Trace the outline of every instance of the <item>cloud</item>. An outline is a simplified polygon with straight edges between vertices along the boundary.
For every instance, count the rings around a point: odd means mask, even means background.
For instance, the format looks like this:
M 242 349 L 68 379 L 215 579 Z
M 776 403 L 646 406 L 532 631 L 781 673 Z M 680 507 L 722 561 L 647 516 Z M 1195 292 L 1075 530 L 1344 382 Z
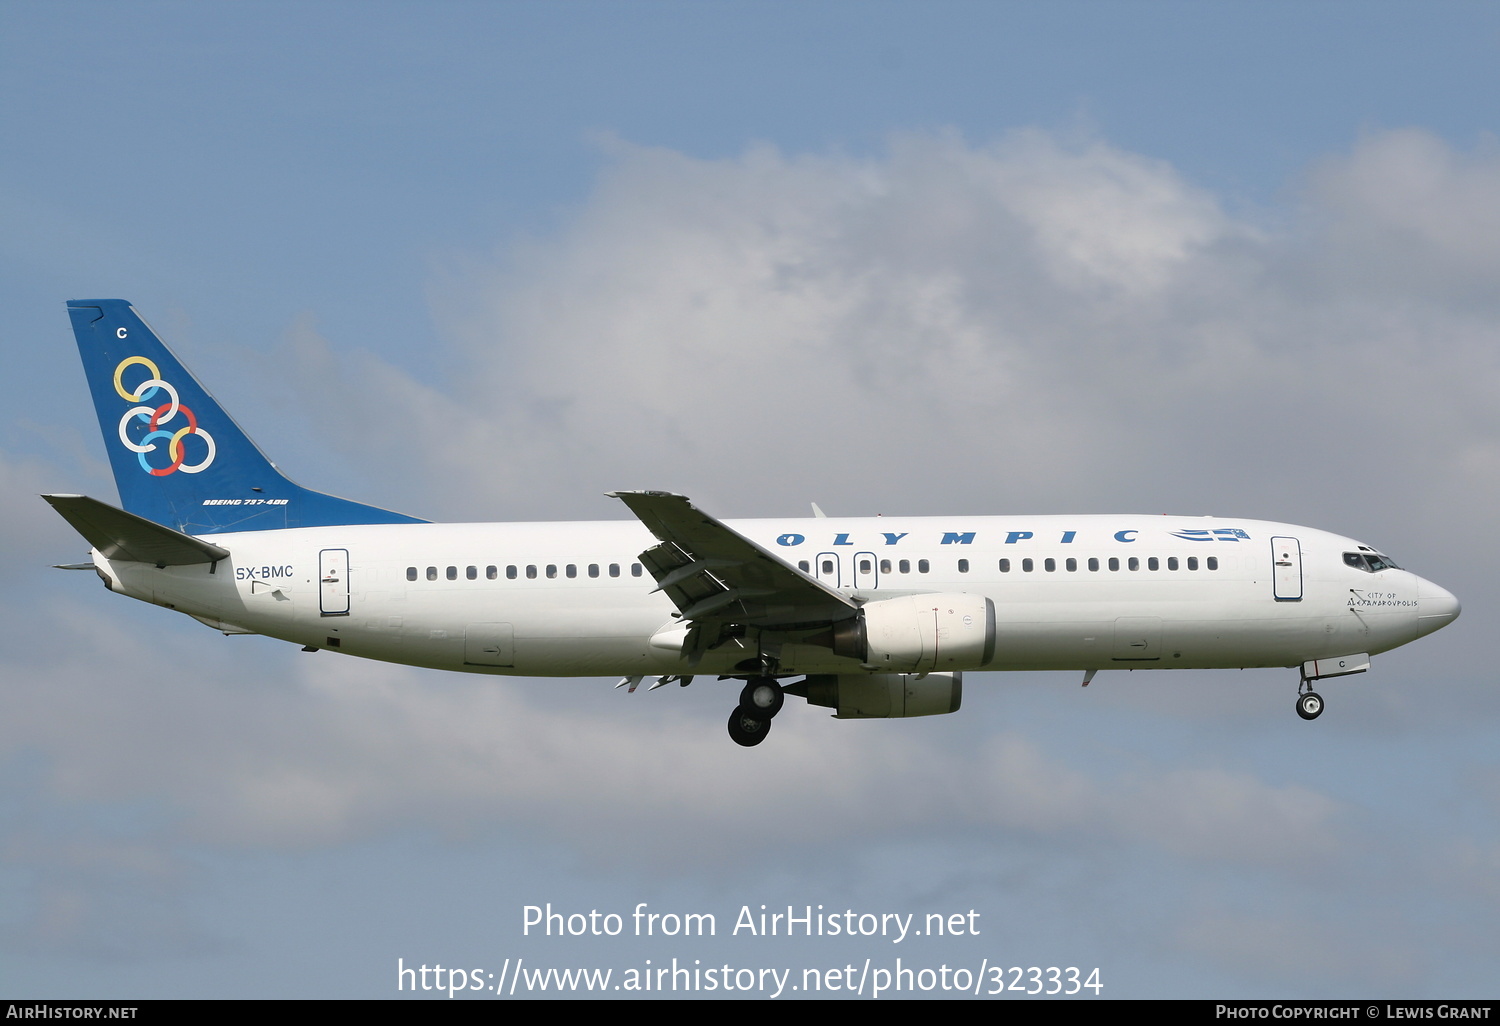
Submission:
M 879 158 L 786 154 L 765 146 L 716 162 L 617 142 L 595 192 L 562 232 L 469 264 L 436 290 L 446 346 L 431 366 L 458 368 L 452 381 L 421 379 L 298 322 L 277 362 L 306 391 L 287 400 L 334 446 L 365 461 L 403 510 L 453 520 L 625 516 L 599 493 L 614 487 L 674 487 L 722 516 L 800 512 L 811 498 L 833 513 L 1165 510 L 1301 518 L 1423 556 L 1417 568 L 1461 593 L 1487 595 L 1500 443 L 1492 407 L 1500 353 L 1493 344 L 1495 161 L 1485 148 L 1466 155 L 1421 132 L 1382 133 L 1314 168 L 1288 211 L 1233 213 L 1166 165 L 1097 141 L 1070 143 L 1034 130 L 977 145 L 953 134 L 899 136 Z M 564 684 L 457 677 L 275 649 L 259 638 L 220 639 L 165 614 L 59 586 L 11 594 L 0 756 L 40 765 L 35 791 L 62 808 L 144 804 L 163 810 L 141 838 L 24 838 L 5 849 L 11 865 L 68 864 L 27 920 L 56 944 L 113 917 L 94 853 L 150 890 L 175 886 L 173 850 L 192 844 L 238 851 L 311 851 L 415 829 L 461 838 L 499 829 L 555 840 L 587 859 L 678 869 L 686 845 L 704 866 L 818 865 L 875 844 L 1022 844 L 1091 874 L 1125 854 L 1212 892 L 1227 875 L 1300 892 L 1386 840 L 1313 770 L 1284 779 L 1238 749 L 1076 754 L 1059 724 L 837 723 L 793 709 L 763 749 L 738 750 L 722 734 L 729 703 L 705 681 L 682 693 L 624 696 L 596 682 Z M 1204 901 L 1170 941 L 1231 969 L 1253 949 L 1354 945 L 1354 931 L 1307 931 L 1307 918 Z M 31 494 L 48 473 L 9 456 L 0 461 L 9 566 L 20 569 L 67 532 Z M 1461 871 L 1430 890 L 1482 891 L 1494 844 L 1459 840 Z M 1202 697 L 1130 711 L 1153 729 L 1202 725 Z M 1350 979 L 1350 962 L 1258 960 L 1253 971 L 1292 980 L 1308 966 Z M 1386 725 L 1413 731 L 1436 703 L 1413 697 L 1380 709 Z M 1452 716 L 1482 716 L 1495 702 L 1447 690 Z M 1368 948 L 1377 967 L 1399 963 L 1403 947 Z M 154 927 L 163 938 L 192 934 L 169 914 Z
M 492 438 L 512 472 L 494 480 L 552 478 L 563 445 L 571 473 L 697 482 L 734 497 L 817 488 L 910 509 L 930 475 L 984 477 L 1013 465 L 1022 478 L 1058 454 L 1085 465 L 1091 407 L 1058 395 L 1117 375 L 1122 339 L 1098 321 L 1131 310 L 1153 311 L 1191 267 L 1193 255 L 1239 229 L 1164 167 L 1098 144 L 1073 154 L 1042 133 L 1024 133 L 996 147 L 977 150 L 950 136 L 899 139 L 886 162 L 786 157 L 762 147 L 735 161 L 704 162 L 661 151 L 622 148 L 615 170 L 563 240 L 545 251 L 518 253 L 500 275 L 474 283 L 482 308 L 459 330 L 476 372 L 469 383 L 504 408 L 513 396 L 547 437 L 506 439 L 503 421 Z
M 1309 197 L 1314 206 L 1331 278 L 1345 288 L 1374 292 L 1393 288 L 1403 297 L 1430 295 L 1462 303 L 1480 303 L 1494 313 L 1494 287 L 1500 283 L 1500 142 L 1487 135 L 1472 153 L 1458 152 L 1435 136 L 1418 128 L 1368 134 L 1349 154 L 1324 159 L 1309 175 Z
M 1374 910 L 1345 913 L 1341 921 L 1332 921 L 1302 910 L 1283 911 L 1263 908 L 1252 912 L 1207 909 L 1180 926 L 1178 940 L 1184 949 L 1197 953 L 1205 962 L 1236 977 L 1278 981 L 1274 985 L 1301 995 L 1327 994 L 1340 989 L 1329 984 L 1336 979 L 1342 987 L 1410 993 L 1430 970 L 1401 916 L 1383 915 Z
M 679 486 L 719 512 L 772 512 L 814 496 L 836 512 L 1036 508 L 1120 497 L 1122 506 L 1151 509 L 1176 497 L 1297 494 L 1296 504 L 1330 512 L 1371 495 L 1400 510 L 1402 482 L 1492 491 L 1494 425 L 1475 408 L 1459 454 L 1416 460 L 1410 415 L 1367 416 L 1366 407 L 1389 400 L 1379 374 L 1401 367 L 1402 409 L 1452 424 L 1454 354 L 1488 374 L 1496 361 L 1470 332 L 1478 308 L 1461 307 L 1443 324 L 1452 345 L 1431 356 L 1379 322 L 1392 309 L 1441 321 L 1444 309 L 1419 290 L 1373 298 L 1341 320 L 1356 266 L 1409 237 L 1411 212 L 1384 198 L 1403 189 L 1426 198 L 1425 243 L 1482 274 L 1488 250 L 1444 201 L 1446 180 L 1473 204 L 1487 199 L 1491 157 L 1458 155 L 1420 132 L 1374 137 L 1310 175 L 1305 224 L 1279 233 L 1237 217 L 1165 165 L 1096 141 L 1073 144 L 1027 130 L 981 146 L 951 134 L 898 136 L 884 157 L 790 156 L 766 146 L 717 162 L 618 142 L 595 194 L 558 238 L 529 243 L 465 276 L 471 298 L 442 311 L 464 379 L 445 393 L 366 353 L 338 354 L 307 320 L 292 327 L 279 363 L 315 387 L 337 444 L 370 449 L 413 475 L 418 511 L 553 516 L 560 506 L 622 514 L 595 493 L 611 486 Z M 737 837 L 736 812 L 718 798 L 741 786 L 717 734 L 666 715 L 635 731 L 619 731 L 612 712 L 551 714 L 510 685 L 467 681 L 435 689 L 407 669 L 297 665 L 303 691 L 172 693 L 176 710 L 214 710 L 199 749 L 178 751 L 176 770 L 158 781 L 194 812 L 194 829 L 264 843 L 334 841 L 407 816 L 452 825 L 473 809 L 546 818 L 548 805 L 585 800 L 597 818 L 689 807 Z M 1338 846 L 1337 806 L 1309 788 L 1279 787 L 1213 767 L 1158 769 L 1108 787 L 1049 762 L 1042 749 L 1008 736 L 988 748 L 987 821 L 1041 831 L 1106 828 L 1189 857 L 1323 857 Z M 848 760 L 835 812 L 813 803 L 803 811 L 831 832 L 850 828 L 888 788 L 963 819 L 968 813 L 918 797 L 949 759 L 894 731 L 880 743 L 881 763 L 922 766 L 909 778 L 869 765 L 859 743 L 829 742 L 793 726 L 778 730 L 778 759 L 766 789 L 784 795 L 830 760 Z M 80 702 L 85 723 L 135 722 L 146 737 L 161 726 L 105 694 Z M 59 772 L 104 781 L 131 777 L 79 750 Z M 106 631 L 97 639 L 124 666 L 151 663 L 135 639 Z M 1292 274 L 1312 253 L 1332 267 L 1320 292 Z M 1371 446 L 1385 454 L 1376 482 L 1341 460 Z M 644 780 L 659 806 L 616 790 L 626 778 Z M 229 773 L 205 772 L 207 753 L 239 760 Z M 64 676 L 87 680 L 82 652 Z M 553 766 L 544 782 L 526 778 L 533 765 Z M 139 769 L 162 774 L 157 748 Z M 583 736 L 590 759 L 566 757 Z
M 721 161 L 615 142 L 595 192 L 557 236 L 515 245 L 494 260 L 469 259 L 434 290 L 437 320 L 453 346 L 438 363 L 459 369 L 449 387 L 436 387 L 364 353 L 337 358 L 348 387 L 300 405 L 326 418 L 323 434 L 406 479 L 395 505 L 442 519 L 609 518 L 625 513 L 598 493 L 621 486 L 679 489 L 723 517 L 797 512 L 812 498 L 833 513 L 1108 511 L 1218 512 L 1342 528 L 1401 555 L 1440 556 L 1421 541 L 1424 528 L 1477 531 L 1500 490 L 1500 441 L 1490 399 L 1500 382 L 1490 253 L 1496 161 L 1484 148 L 1466 155 L 1416 130 L 1378 135 L 1313 169 L 1288 209 L 1234 214 L 1166 165 L 1097 141 L 1072 142 L 1026 130 L 980 145 L 951 133 L 899 136 L 880 158 L 786 154 L 765 145 Z M 1471 561 L 1421 566 L 1456 590 Z M 297 346 L 319 367 L 327 347 L 299 327 Z M 1405 273 L 1414 260 L 1443 273 Z
M 1232 773 L 1212 766 L 1175 767 L 1131 782 L 1122 799 L 1112 805 L 1122 829 L 1185 857 L 1214 861 L 1282 864 L 1326 862 L 1346 853 L 1345 840 L 1339 836 L 1344 810 L 1329 796 L 1302 785 L 1272 786 L 1248 773 Z
M 458 677 L 319 654 L 237 666 L 252 638 L 221 639 L 207 648 L 170 635 L 151 640 L 107 630 L 53 665 L 46 691 L 14 696 L 0 735 L 0 755 L 40 752 L 49 768 L 48 791 L 68 803 L 164 801 L 178 842 L 293 851 L 341 844 L 416 826 L 458 837 L 522 822 L 582 847 L 603 836 L 621 849 L 668 858 L 683 836 L 733 862 L 789 846 L 819 846 L 852 836 L 999 829 L 1057 843 L 1085 838 L 1140 845 L 1184 858 L 1259 864 L 1326 859 L 1338 851 L 1336 802 L 1302 787 L 1272 787 L 1248 775 L 1147 765 L 1103 779 L 1067 765 L 1038 741 L 1008 731 L 944 751 L 917 722 L 840 723 L 794 710 L 776 722 L 774 760 L 729 745 L 721 720 L 731 703 L 726 689 L 698 683 L 693 695 L 625 694 L 602 685 Z M 560 688 L 583 696 L 557 699 L 537 690 Z
M 42 493 L 67 491 L 58 484 L 68 478 L 46 463 L 0 450 L 0 575 L 15 581 L 28 580 L 47 567 L 37 556 L 44 545 L 51 562 L 79 561 L 87 556 L 88 547 L 56 513 L 39 497 Z

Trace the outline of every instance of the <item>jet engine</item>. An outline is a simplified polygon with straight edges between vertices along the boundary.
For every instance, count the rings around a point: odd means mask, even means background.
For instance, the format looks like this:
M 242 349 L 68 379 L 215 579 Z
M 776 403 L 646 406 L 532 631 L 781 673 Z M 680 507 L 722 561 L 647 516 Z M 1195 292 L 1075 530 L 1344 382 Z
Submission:
M 981 668 L 992 660 L 996 642 L 995 607 L 987 597 L 960 593 L 911 595 L 869 602 L 861 607 L 858 617 L 833 625 L 832 648 L 836 655 L 857 659 L 866 669 L 905 673 L 923 673 Z
M 870 674 L 810 675 L 803 681 L 786 688 L 788 692 L 802 695 L 811 704 L 836 709 L 835 718 L 900 718 L 957 712 L 961 704 L 962 672 L 923 674 Z

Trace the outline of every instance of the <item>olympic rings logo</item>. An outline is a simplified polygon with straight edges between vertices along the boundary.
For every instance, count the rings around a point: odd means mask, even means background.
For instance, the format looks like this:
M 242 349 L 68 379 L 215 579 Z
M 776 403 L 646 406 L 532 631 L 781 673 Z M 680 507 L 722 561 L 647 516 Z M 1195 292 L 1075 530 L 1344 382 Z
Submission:
M 158 368 L 151 360 L 133 355 L 121 361 L 114 371 L 113 382 L 116 392 L 129 403 L 146 403 L 162 392 L 170 400 L 158 406 L 138 405 L 126 411 L 119 423 L 119 436 L 123 446 L 137 454 L 142 469 L 154 476 L 165 476 L 175 472 L 198 473 L 212 464 L 216 454 L 216 447 L 211 434 L 199 428 L 194 411 L 180 403 L 176 389 L 161 378 Z M 207 448 L 206 455 L 196 464 L 185 464 L 186 448 L 182 441 L 189 434 L 201 439 Z M 124 372 L 133 365 L 141 365 L 148 374 L 147 378 L 128 392 L 123 380 Z M 164 439 L 170 466 L 153 467 L 146 456 L 160 447 L 154 439 Z M 146 432 L 138 442 L 132 442 L 127 433 L 127 428 L 134 420 L 145 424 Z M 185 418 L 186 424 L 173 428 L 164 427 L 176 419 L 179 413 Z

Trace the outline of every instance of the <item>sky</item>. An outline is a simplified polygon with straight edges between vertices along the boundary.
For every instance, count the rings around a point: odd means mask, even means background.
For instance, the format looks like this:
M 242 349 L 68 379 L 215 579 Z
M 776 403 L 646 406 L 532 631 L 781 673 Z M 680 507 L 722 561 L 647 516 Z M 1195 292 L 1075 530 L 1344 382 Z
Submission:
M 1497 612 L 1500 352 L 1500 10 L 1488 3 L 843 2 L 0 3 L 0 337 L 11 380 L 0 459 L 0 995 L 25 998 L 436 997 L 398 969 L 710 967 L 739 969 L 960 968 L 1077 966 L 1109 997 L 1496 997 L 1500 987 L 1500 707 L 1487 632 Z M 87 551 L 38 493 L 115 494 L 62 304 L 94 296 L 128 298 L 279 465 L 302 484 L 440 521 L 624 519 L 611 489 L 669 488 L 719 517 L 1002 513 L 1204 513 L 1304 524 L 1360 538 L 1463 600 L 1458 623 L 1321 688 L 1328 710 L 1313 724 L 1296 717 L 1294 671 L 1103 672 L 1085 692 L 1065 673 L 971 674 L 955 716 L 847 722 L 792 702 L 764 746 L 740 750 L 724 736 L 729 684 L 624 694 L 607 681 L 478 678 L 357 661 L 257 637 L 223 637 L 184 617 L 107 594 L 92 576 L 50 569 Z M 732 926 L 760 907 L 860 915 L 963 915 L 958 936 L 761 937 Z M 620 936 L 546 936 L 524 926 L 527 907 L 622 916 Z M 632 912 L 714 915 L 715 937 L 634 936 Z M 771 998 L 760 988 L 695 996 Z

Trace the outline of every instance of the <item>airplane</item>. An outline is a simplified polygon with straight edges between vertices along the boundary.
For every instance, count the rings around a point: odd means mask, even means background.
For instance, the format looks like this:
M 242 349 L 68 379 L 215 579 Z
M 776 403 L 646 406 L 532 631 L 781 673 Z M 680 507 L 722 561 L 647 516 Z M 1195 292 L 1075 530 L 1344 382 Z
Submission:
M 1366 672 L 1372 657 L 1431 633 L 1457 619 L 1461 605 L 1449 591 L 1399 567 L 1383 552 L 1347 537 L 1291 524 L 1198 516 L 1070 515 L 842 518 L 823 516 L 721 522 L 673 492 L 611 491 L 635 519 L 593 522 L 440 524 L 303 488 L 280 473 L 124 299 L 67 303 L 120 497 L 119 506 L 74 493 L 43 496 L 91 545 L 90 561 L 63 567 L 94 570 L 109 590 L 181 612 L 227 635 L 258 634 L 321 650 L 422 667 L 498 675 L 622 678 L 616 687 L 682 685 L 706 674 L 743 685 L 728 722 L 728 734 L 742 747 L 761 743 L 789 694 L 844 718 L 891 718 L 953 713 L 961 703 L 965 672 L 1071 669 L 1088 685 L 1100 670 L 1284 667 L 1298 670 L 1297 713 L 1310 721 L 1324 709 L 1312 682 Z

